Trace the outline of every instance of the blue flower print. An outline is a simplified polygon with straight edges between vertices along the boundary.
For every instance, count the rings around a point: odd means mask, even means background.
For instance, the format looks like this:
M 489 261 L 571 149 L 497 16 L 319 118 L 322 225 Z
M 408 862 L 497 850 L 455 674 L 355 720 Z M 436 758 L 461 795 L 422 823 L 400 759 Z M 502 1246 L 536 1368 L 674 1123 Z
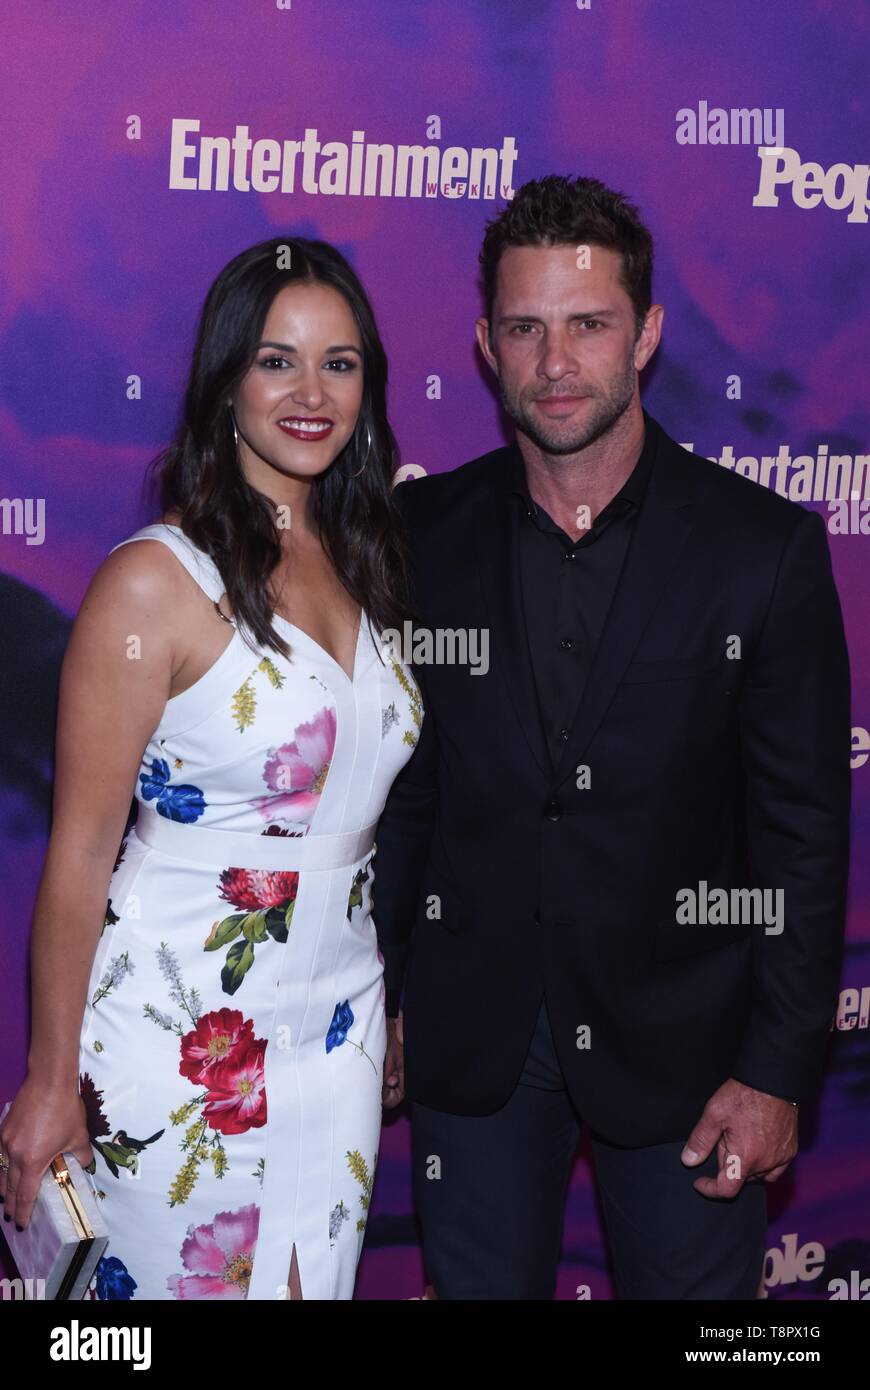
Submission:
M 348 1040 L 347 1034 L 354 1021 L 354 1015 L 349 1005 L 349 1000 L 342 1003 L 336 1004 L 333 1017 L 326 1038 L 326 1049 L 327 1053 Z
M 355 1042 L 348 1037 L 348 1032 L 354 1022 L 354 1015 L 348 1000 L 343 1003 L 337 1003 L 334 1012 L 326 1037 L 326 1049 L 327 1053 L 346 1042 L 356 1049 L 360 1054 L 367 1057 L 377 1075 L 377 1068 L 374 1062 L 362 1045 Z
M 134 1291 L 138 1286 L 120 1259 L 112 1256 L 100 1258 L 96 1271 L 96 1286 L 98 1298 L 104 1300 L 131 1300 Z
M 169 786 L 169 765 L 164 759 L 153 759 L 151 774 L 139 773 L 143 796 L 146 801 L 156 799 L 156 811 L 167 819 L 190 824 L 203 814 L 206 804 L 203 793 L 199 788 L 188 784 L 173 787 Z

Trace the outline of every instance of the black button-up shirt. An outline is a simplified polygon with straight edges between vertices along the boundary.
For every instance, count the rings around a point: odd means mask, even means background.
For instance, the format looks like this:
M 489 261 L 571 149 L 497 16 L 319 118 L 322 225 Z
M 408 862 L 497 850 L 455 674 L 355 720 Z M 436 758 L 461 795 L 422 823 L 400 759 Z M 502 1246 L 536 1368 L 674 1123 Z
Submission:
M 520 448 L 515 447 L 512 487 L 521 508 L 519 531 L 519 564 L 527 635 L 548 746 L 555 766 L 583 694 L 588 674 L 625 559 L 635 518 L 641 508 L 655 452 L 655 424 L 644 411 L 645 439 L 638 461 L 622 488 L 595 518 L 592 526 L 577 538 L 567 535 L 530 496 Z

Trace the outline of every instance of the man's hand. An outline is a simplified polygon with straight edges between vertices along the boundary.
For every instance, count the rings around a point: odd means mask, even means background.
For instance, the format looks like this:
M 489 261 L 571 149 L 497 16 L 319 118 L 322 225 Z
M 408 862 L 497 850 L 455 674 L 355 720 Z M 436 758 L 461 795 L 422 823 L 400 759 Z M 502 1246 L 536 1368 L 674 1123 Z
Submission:
M 704 1162 L 713 1149 L 717 1148 L 719 1171 L 715 1178 L 704 1176 L 694 1182 L 695 1189 L 706 1197 L 734 1197 L 747 1179 L 758 1179 L 771 1183 L 781 1176 L 798 1151 L 797 1110 L 790 1102 L 760 1091 L 730 1078 L 710 1098 L 689 1137 L 681 1156 L 683 1162 L 691 1167 Z
M 396 1018 L 386 1017 L 387 1033 L 387 1046 L 384 1065 L 384 1081 L 382 1089 L 382 1103 L 385 1108 L 393 1108 L 400 1104 L 404 1097 L 403 1015 L 401 1010 Z

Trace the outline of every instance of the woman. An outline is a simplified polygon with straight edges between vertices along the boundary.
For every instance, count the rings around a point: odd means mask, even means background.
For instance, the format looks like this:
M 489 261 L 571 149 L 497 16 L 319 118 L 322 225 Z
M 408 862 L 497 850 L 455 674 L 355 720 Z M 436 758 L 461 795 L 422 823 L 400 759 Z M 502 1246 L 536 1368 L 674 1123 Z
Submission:
M 371 911 L 373 829 L 394 778 L 415 746 L 423 712 L 414 678 L 378 639 L 407 615 L 406 555 L 390 496 L 395 443 L 386 415 L 386 360 L 366 294 L 343 256 L 323 242 L 292 238 L 261 243 L 235 258 L 215 280 L 202 311 L 180 432 L 162 462 L 163 519 L 115 546 L 87 589 L 66 653 L 61 678 L 53 828 L 36 904 L 32 939 L 33 1027 L 26 1078 L 0 1130 L 5 1216 L 23 1225 L 51 1156 L 69 1149 L 87 1166 L 111 1236 L 89 1292 L 98 1298 L 351 1298 L 376 1166 L 386 1037 L 381 961 Z M 138 803 L 136 826 L 122 839 L 132 792 Z

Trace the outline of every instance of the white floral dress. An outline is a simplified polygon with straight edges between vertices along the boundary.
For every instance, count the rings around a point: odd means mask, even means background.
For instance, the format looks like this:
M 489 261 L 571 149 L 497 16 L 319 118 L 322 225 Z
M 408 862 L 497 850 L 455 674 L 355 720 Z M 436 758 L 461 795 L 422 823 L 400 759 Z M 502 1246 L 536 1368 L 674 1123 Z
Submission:
M 385 1044 L 383 969 L 371 909 L 375 826 L 394 778 L 414 748 L 423 716 L 418 688 L 409 670 L 374 640 L 362 614 L 352 679 L 310 636 L 281 618 L 274 619 L 291 648 L 291 659 L 248 647 L 238 627 L 220 658 L 195 685 L 168 701 L 145 752 L 136 785 L 137 820 L 120 847 L 92 972 L 80 1038 L 79 1075 L 97 1167 L 91 1180 L 111 1236 L 88 1293 L 107 1299 L 286 1299 L 294 1243 L 304 1299 L 351 1298 L 377 1162 Z M 224 592 L 217 566 L 175 527 L 158 522 L 121 541 L 153 539 L 166 543 L 213 601 Z

